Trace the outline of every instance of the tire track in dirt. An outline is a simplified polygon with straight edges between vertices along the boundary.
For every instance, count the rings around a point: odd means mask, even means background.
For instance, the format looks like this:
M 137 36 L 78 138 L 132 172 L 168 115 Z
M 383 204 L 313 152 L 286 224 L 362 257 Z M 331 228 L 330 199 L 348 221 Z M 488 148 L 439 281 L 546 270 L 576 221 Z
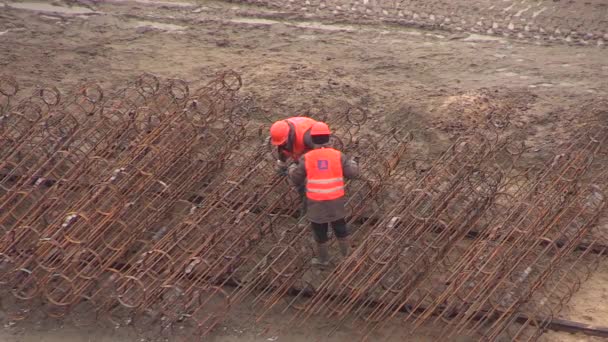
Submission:
M 525 0 L 521 1 L 509 0 L 504 1 L 478 0 L 425 1 L 405 0 L 309 0 L 302 1 L 285 0 L 240 0 L 239 2 L 266 6 L 306 17 L 323 17 L 343 21 L 377 21 L 430 29 L 439 29 L 456 32 L 480 33 L 540 43 L 555 43 L 605 46 L 608 41 L 608 4 L 601 0 L 587 1 L 583 3 Z

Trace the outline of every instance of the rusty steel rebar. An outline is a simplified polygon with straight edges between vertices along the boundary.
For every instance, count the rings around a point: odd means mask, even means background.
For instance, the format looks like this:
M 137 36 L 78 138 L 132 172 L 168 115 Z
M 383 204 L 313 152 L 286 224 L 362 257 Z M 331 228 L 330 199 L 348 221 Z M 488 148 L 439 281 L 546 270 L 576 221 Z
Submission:
M 463 134 L 437 160 L 421 161 L 406 152 L 413 135 L 403 131 L 371 132 L 366 129 L 367 109 L 347 106 L 316 117 L 329 123 L 334 133 L 332 144 L 360 161 L 361 177 L 347 182 L 347 209 L 353 252 L 345 259 L 334 258 L 327 270 L 316 270 L 310 263 L 314 248 L 306 220 L 300 213 L 301 200 L 285 176 L 274 172 L 275 156 L 265 136 L 272 119 L 240 91 L 241 75 L 229 70 L 200 85 L 179 80 L 164 80 L 146 73 L 117 91 L 109 92 L 89 83 L 63 95 L 57 88 L 37 89 L 29 97 L 22 94 L 14 77 L 0 77 L 0 255 L 0 287 L 3 291 L 3 306 L 12 319 L 22 319 L 40 310 L 53 317 L 70 317 L 82 324 L 82 312 L 94 312 L 95 319 L 134 327 L 142 334 L 168 333 L 186 340 L 207 335 L 240 304 L 254 304 L 258 320 L 274 309 L 295 309 L 292 324 L 304 324 L 312 316 L 329 316 L 336 326 L 351 325 L 365 338 L 378 329 L 391 331 L 386 322 L 398 320 L 412 332 L 423 326 L 440 325 L 434 330 L 442 339 L 463 335 L 486 341 L 506 337 L 516 340 L 535 340 L 593 268 L 607 243 L 594 227 L 605 206 L 601 186 L 606 173 L 589 178 L 596 156 L 604 152 L 608 136 L 606 127 L 589 127 L 544 166 L 530 171 L 518 165 L 530 150 L 506 132 L 508 114 L 488 114 L 488 128 Z
M 242 123 L 223 122 L 232 108 L 225 104 L 221 117 L 216 117 L 213 108 L 198 110 L 196 101 L 209 93 L 217 97 L 217 105 L 229 99 L 220 86 L 199 91 L 194 99 L 188 98 L 188 87 L 184 82 L 173 80 L 162 86 L 154 76 L 144 75 L 128 88 L 101 104 L 103 95 L 99 87 L 93 102 L 88 87 L 81 90 L 75 100 L 62 106 L 57 102 L 43 124 L 32 126 L 43 138 L 34 140 L 28 137 L 20 150 L 14 151 L 2 161 L 4 181 L 12 186 L 4 186 L 2 223 L 13 227 L 3 236 L 4 257 L 14 265 L 14 295 L 23 300 L 30 300 L 41 291 L 50 303 L 65 308 L 78 299 L 91 285 L 91 281 L 104 273 L 120 259 L 130 257 L 129 244 L 146 238 L 150 231 L 145 227 L 166 215 L 178 200 L 217 169 L 228 155 L 232 147 L 242 139 Z M 45 288 L 59 288 L 58 281 L 68 290 L 59 299 L 49 296 Z M 37 162 L 27 169 L 19 168 L 30 155 Z M 195 119 L 216 125 L 198 125 Z M 26 295 L 22 289 L 35 284 Z M 217 79 L 211 85 L 223 82 Z M 52 119 L 53 126 L 46 124 Z
M 465 156 L 447 154 L 431 168 L 425 179 L 414 186 L 405 186 L 402 206 L 398 204 L 372 230 L 351 257 L 343 261 L 313 294 L 297 318 L 302 325 L 312 315 L 326 314 L 334 319 L 364 321 L 355 325 L 365 333 L 378 328 L 399 312 L 405 312 L 404 319 L 416 326 L 430 322 L 443 321 L 442 337 L 452 337 L 466 328 L 467 335 L 479 335 L 481 340 L 494 340 L 509 327 L 513 328 L 518 309 L 533 317 L 538 313 L 549 321 L 554 308 L 548 308 L 553 300 L 563 304 L 564 298 L 550 299 L 561 285 L 564 296 L 568 298 L 573 293 L 564 289 L 575 287 L 584 277 L 580 274 L 560 278 L 565 269 L 572 270 L 572 259 L 581 262 L 591 249 L 574 253 L 574 248 L 588 235 L 603 207 L 603 197 L 595 187 L 593 192 L 579 190 L 577 181 L 590 165 L 593 156 L 606 141 L 606 129 L 600 129 L 599 136 L 590 139 L 586 134 L 576 142 L 584 144 L 564 154 L 566 162 L 550 165 L 537 176 L 526 186 L 514 186 L 513 181 L 523 177 L 519 176 L 504 177 L 503 169 L 489 165 L 490 174 L 482 164 L 497 148 L 484 149 L 483 144 L 475 143 L 475 151 L 467 150 Z M 472 243 L 463 239 L 473 228 L 478 238 Z M 521 337 L 522 330 L 511 336 L 515 339 L 533 340 L 533 336 Z M 580 206 L 591 197 L 598 203 L 586 208 Z M 463 166 L 447 173 L 455 159 Z M 527 322 L 537 328 L 536 333 L 542 332 L 543 323 Z M 539 295 L 542 285 L 552 290 Z M 537 302 L 531 302 L 527 297 L 541 297 Z M 447 179 L 437 178 L 436 174 L 444 174 Z

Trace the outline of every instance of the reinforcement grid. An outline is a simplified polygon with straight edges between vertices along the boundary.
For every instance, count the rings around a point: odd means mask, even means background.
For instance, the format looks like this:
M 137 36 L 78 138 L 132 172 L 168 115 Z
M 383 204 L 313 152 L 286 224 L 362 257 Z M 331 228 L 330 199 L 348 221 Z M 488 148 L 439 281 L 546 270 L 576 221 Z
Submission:
M 294 311 L 290 325 L 303 325 L 309 317 L 328 316 L 339 326 L 351 326 L 365 338 L 378 329 L 399 334 L 437 323 L 436 337 L 449 338 L 465 335 L 485 341 L 508 337 L 513 340 L 535 340 L 593 270 L 607 243 L 595 226 L 605 204 L 601 186 L 608 174 L 589 174 L 596 156 L 606 153 L 607 127 L 590 126 L 557 152 L 552 162 L 536 169 L 519 167 L 529 149 L 504 132 L 509 117 L 489 114 L 487 129 L 467 132 L 436 160 L 420 162 L 406 152 L 413 135 L 396 130 L 373 134 L 363 130 L 368 116 L 365 108 L 346 108 L 315 118 L 327 121 L 335 132 L 334 145 L 360 161 L 361 176 L 347 184 L 347 205 L 353 251 L 346 259 L 335 258 L 325 271 L 310 267 L 313 245 L 305 218 L 299 216 L 300 199 L 286 178 L 274 171 L 275 158 L 265 136 L 271 121 L 249 98 L 240 95 L 241 76 L 229 70 L 201 86 L 144 75 L 111 94 L 95 84 L 85 84 L 64 96 L 55 88 L 38 89 L 30 96 L 23 96 L 14 78 L 0 78 L 0 280 L 3 309 L 13 321 L 41 312 L 52 317 L 67 317 L 79 324 L 93 323 L 84 318 L 132 326 L 143 334 L 158 333 L 186 340 L 208 336 L 239 303 L 253 304 L 258 320 L 273 310 Z

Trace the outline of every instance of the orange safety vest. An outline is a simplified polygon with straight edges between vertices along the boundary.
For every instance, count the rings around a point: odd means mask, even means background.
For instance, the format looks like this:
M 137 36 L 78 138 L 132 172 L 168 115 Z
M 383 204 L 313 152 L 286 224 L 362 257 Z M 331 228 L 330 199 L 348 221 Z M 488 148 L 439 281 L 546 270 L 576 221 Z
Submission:
M 305 134 L 316 122 L 315 120 L 307 117 L 293 117 L 286 120 L 290 126 L 293 131 L 295 137 L 293 141 L 292 150 L 291 152 L 287 151 L 284 151 L 286 155 L 297 161 L 300 157 L 308 148 L 305 144 L 304 139 Z
M 311 151 L 305 154 L 305 165 L 307 178 L 306 187 L 307 198 L 316 201 L 325 201 L 337 199 L 343 197 L 345 193 L 344 190 L 345 186 L 342 167 L 341 152 L 332 148 L 319 148 Z

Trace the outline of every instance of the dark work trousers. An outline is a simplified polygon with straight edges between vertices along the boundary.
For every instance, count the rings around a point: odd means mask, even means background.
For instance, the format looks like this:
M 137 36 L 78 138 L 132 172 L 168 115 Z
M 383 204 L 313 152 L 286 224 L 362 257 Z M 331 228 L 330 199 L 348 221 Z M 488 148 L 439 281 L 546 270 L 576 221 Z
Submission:
M 346 223 L 345 219 L 341 219 L 328 223 L 317 223 L 311 222 L 311 226 L 314 234 L 314 238 L 316 242 L 320 243 L 324 243 L 328 241 L 328 232 L 329 224 L 331 224 L 335 234 L 338 239 L 342 239 L 347 238 L 349 234 Z

